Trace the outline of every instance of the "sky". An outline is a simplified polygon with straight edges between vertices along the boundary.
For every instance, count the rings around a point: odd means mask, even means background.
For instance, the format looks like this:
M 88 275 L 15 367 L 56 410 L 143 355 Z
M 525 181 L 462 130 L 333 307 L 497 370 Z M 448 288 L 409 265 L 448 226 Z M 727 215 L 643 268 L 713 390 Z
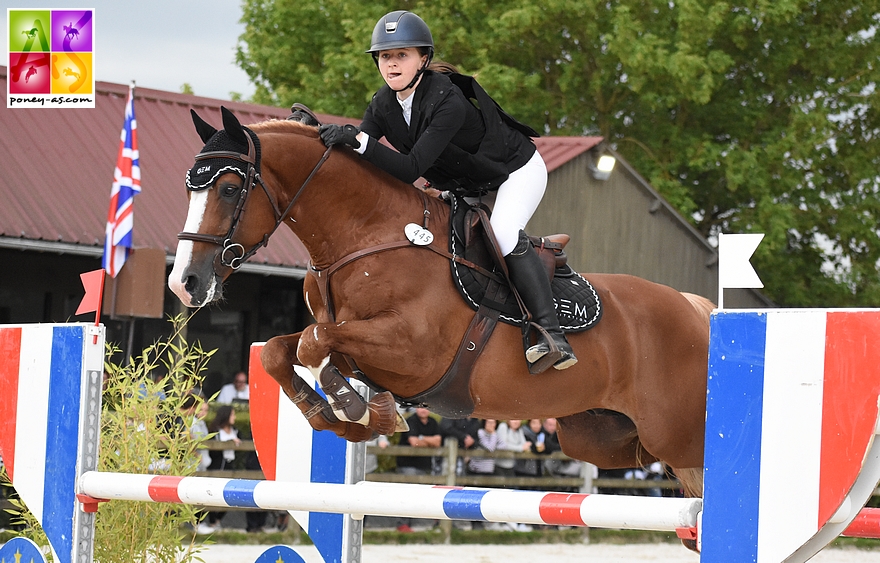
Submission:
M 9 0 L 1 10 L 4 60 L 0 64 L 8 66 L 7 9 L 94 9 L 94 60 L 96 80 L 124 84 L 135 81 L 137 86 L 180 93 L 182 84 L 189 83 L 195 95 L 230 100 L 230 92 L 241 93 L 246 100 L 255 91 L 247 76 L 235 63 L 235 46 L 245 27 L 240 22 L 242 0 Z

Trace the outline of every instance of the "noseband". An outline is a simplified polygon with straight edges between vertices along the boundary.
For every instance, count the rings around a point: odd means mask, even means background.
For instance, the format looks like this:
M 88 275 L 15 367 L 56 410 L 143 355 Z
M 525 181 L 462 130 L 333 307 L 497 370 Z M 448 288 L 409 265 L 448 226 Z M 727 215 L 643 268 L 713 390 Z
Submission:
M 232 217 L 230 228 L 224 236 L 211 235 L 199 233 L 182 232 L 178 234 L 178 239 L 215 244 L 221 247 L 219 258 L 221 265 L 236 270 L 262 247 L 267 246 L 269 238 L 283 222 L 308 184 L 329 157 L 332 147 L 328 147 L 318 162 L 283 212 L 280 209 L 277 203 L 270 193 L 257 170 L 258 166 L 254 142 L 250 134 L 245 132 L 248 143 L 248 155 L 230 151 L 213 151 L 198 153 L 195 158 L 196 164 L 204 160 L 221 158 L 235 160 L 247 164 L 246 179 L 243 181 Z M 275 216 L 275 224 L 272 230 L 265 235 L 262 240 L 246 251 L 242 244 L 234 242 L 233 238 L 242 218 L 248 196 L 254 189 L 257 183 L 261 186 L 271 205 Z

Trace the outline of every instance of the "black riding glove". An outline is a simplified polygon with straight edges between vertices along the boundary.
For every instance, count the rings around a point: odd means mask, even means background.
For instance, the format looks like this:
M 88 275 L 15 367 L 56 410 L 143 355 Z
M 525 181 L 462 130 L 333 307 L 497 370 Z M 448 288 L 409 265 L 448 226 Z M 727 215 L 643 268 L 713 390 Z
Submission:
M 357 140 L 357 136 L 360 132 L 358 128 L 353 125 L 349 124 L 343 126 L 332 124 L 327 124 L 319 126 L 319 133 L 322 140 L 327 147 L 340 144 L 345 144 L 357 149 L 361 146 L 359 141 Z

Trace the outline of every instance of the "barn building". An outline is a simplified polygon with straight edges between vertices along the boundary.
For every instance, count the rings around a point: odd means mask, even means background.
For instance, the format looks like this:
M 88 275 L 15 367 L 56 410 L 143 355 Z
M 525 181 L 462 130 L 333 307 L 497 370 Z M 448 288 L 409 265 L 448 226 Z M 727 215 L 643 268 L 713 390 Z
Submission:
M 90 321 L 95 315 L 74 315 L 83 293 L 78 274 L 100 268 L 109 198 L 128 86 L 98 81 L 95 109 L 4 109 L 0 114 L 2 176 L 0 182 L 0 261 L 6 265 L 0 279 L 0 323 Z M 528 228 L 532 234 L 570 233 L 569 262 L 580 271 L 629 273 L 717 300 L 717 252 L 644 179 L 597 137 L 543 137 L 536 142 L 550 169 L 547 195 Z M 243 124 L 288 116 L 288 110 L 138 88 L 135 103 L 143 192 L 135 198 L 134 260 L 156 264 L 149 276 L 136 276 L 108 286 L 102 320 L 108 327 L 108 340 L 116 343 L 127 353 L 136 353 L 168 332 L 167 317 L 184 311 L 178 300 L 164 287 L 185 217 L 187 204 L 183 177 L 202 145 L 191 123 L 190 108 L 218 126 L 220 104 L 234 111 Z M 206 391 L 212 393 L 247 364 L 249 343 L 300 330 L 311 318 L 302 301 L 302 281 L 309 256 L 291 232 L 283 229 L 227 282 L 225 303 L 199 310 L 187 325 L 187 340 L 218 351 L 210 363 Z M 759 292 L 736 289 L 725 294 L 726 307 L 761 307 L 770 304 Z M 595 162 L 602 153 L 616 156 L 617 164 L 606 180 L 596 170 Z M 145 313 L 144 292 L 159 296 Z M 7 68 L 0 66 L 0 88 L 6 91 Z M 321 114 L 324 122 L 344 123 L 351 120 Z

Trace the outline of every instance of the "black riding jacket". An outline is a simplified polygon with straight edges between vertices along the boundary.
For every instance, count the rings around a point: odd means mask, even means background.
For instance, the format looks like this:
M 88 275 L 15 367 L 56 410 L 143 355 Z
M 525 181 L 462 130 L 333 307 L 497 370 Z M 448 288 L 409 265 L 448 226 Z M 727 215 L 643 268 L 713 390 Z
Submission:
M 456 74 L 447 75 L 426 70 L 414 94 L 411 121 L 408 127 L 395 93 L 386 85 L 375 94 L 364 115 L 360 129 L 372 137 L 362 157 L 408 184 L 423 176 L 440 190 L 450 189 L 464 195 L 474 195 L 497 189 L 507 178 L 509 173 L 522 167 L 533 155 L 536 149 L 529 136 L 538 136 L 535 132 L 504 113 L 472 77 Z M 384 136 L 399 153 L 377 142 Z

